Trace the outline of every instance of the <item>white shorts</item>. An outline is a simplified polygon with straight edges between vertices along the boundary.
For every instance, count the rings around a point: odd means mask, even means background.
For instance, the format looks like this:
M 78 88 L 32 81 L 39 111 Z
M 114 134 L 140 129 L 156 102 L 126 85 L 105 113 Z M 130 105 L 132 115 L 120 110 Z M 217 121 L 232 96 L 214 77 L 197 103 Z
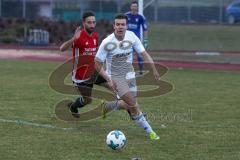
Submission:
M 112 80 L 116 83 L 117 87 L 117 96 L 121 97 L 127 93 L 127 92 L 131 92 L 134 98 L 135 97 L 137 96 L 137 91 L 136 80 L 135 78 L 131 79 L 127 79 L 124 77 L 112 77 Z

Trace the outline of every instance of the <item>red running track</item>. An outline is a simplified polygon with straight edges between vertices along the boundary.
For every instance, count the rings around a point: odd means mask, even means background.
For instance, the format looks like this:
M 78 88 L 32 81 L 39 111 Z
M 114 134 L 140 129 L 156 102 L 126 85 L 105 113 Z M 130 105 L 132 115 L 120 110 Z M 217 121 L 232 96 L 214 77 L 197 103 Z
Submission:
M 240 72 L 240 64 L 235 64 L 217 63 L 199 62 L 195 62 L 177 61 L 173 61 L 163 60 L 161 61 L 155 61 L 156 63 L 165 65 L 166 66 L 170 68 L 184 68 L 197 69 L 210 70 L 229 71 L 233 71 Z M 69 56 L 57 54 L 36 54 L 38 55 L 32 54 L 8 54 L 0 53 L 0 59 L 11 59 L 28 60 L 33 61 L 31 60 L 38 61 L 59 61 L 61 62 L 66 61 L 69 57 Z

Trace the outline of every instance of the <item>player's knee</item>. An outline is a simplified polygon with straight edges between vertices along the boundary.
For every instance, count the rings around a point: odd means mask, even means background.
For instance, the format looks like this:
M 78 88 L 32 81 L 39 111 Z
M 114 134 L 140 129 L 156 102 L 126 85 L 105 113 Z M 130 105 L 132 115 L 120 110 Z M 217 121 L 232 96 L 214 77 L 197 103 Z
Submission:
M 126 104 L 123 100 L 119 100 L 118 103 L 118 105 L 120 109 L 124 109 L 127 110 L 128 108 L 127 102 Z
M 126 103 L 128 106 L 133 107 L 133 108 L 137 106 L 137 102 L 134 98 L 134 100 L 132 100 Z

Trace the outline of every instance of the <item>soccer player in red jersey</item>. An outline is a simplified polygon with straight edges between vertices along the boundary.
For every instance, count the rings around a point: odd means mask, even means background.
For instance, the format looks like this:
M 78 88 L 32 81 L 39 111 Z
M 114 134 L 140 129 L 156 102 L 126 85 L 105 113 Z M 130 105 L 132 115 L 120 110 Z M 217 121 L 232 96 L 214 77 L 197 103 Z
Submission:
M 100 76 L 96 77 L 94 65 L 95 64 L 94 59 L 97 51 L 98 43 L 98 34 L 94 31 L 96 24 L 95 13 L 88 11 L 83 14 L 82 18 L 82 22 L 83 28 L 78 27 L 75 32 L 74 36 L 69 40 L 63 43 L 60 47 L 60 51 L 64 51 L 71 47 L 72 47 L 73 65 L 72 76 L 72 80 L 74 84 L 80 92 L 82 96 L 78 97 L 75 101 L 69 104 L 70 110 L 75 117 L 79 117 L 78 109 L 92 102 L 91 96 L 93 84 L 101 84 L 106 82 L 105 79 Z
M 75 32 L 74 36 L 69 40 L 63 43 L 60 47 L 60 51 L 66 51 L 70 47 L 72 47 L 73 62 L 72 79 L 73 83 L 80 92 L 81 96 L 77 98 L 74 102 L 69 103 L 68 106 L 74 117 L 80 117 L 78 110 L 78 108 L 81 108 L 86 105 L 92 103 L 91 93 L 92 94 L 93 83 L 99 85 L 109 88 L 104 78 L 96 72 L 94 59 L 98 48 L 98 34 L 94 31 L 96 24 L 95 14 L 89 10 L 83 14 L 82 18 L 82 22 L 83 28 L 78 27 Z M 105 103 L 109 110 L 118 109 L 125 109 L 125 102 L 121 100 L 117 100 L 111 102 Z

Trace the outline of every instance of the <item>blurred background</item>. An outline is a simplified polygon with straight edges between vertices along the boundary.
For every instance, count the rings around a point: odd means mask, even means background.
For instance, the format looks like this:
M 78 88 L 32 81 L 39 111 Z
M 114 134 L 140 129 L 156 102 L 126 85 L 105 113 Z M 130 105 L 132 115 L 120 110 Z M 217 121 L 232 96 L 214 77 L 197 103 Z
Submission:
M 69 1 L 61 0 L 0 0 L 0 16 L 5 17 L 11 17 L 27 19 L 33 20 L 40 17 L 44 17 L 50 20 L 57 21 L 61 20 L 66 21 L 75 21 L 80 19 L 81 15 L 84 10 L 92 10 L 96 12 L 98 19 L 112 19 L 113 15 L 117 12 L 124 12 L 128 11 L 129 7 L 130 0 L 67 0 Z M 233 0 L 200 0 L 202 1 L 194 0 L 145 0 L 144 7 L 144 14 L 149 21 L 157 23 L 161 22 L 168 23 L 218 23 L 220 24 L 226 22 L 226 7 Z
M 82 123 L 81 121 L 68 122 L 60 120 L 56 117 L 55 107 L 61 100 L 76 99 L 75 95 L 56 91 L 50 88 L 49 79 L 50 75 L 58 69 L 62 69 L 64 62 L 71 57 L 71 49 L 61 53 L 58 48 L 63 42 L 73 36 L 76 27 L 80 25 L 82 13 L 87 10 L 92 10 L 96 13 L 97 21 L 96 29 L 102 39 L 112 31 L 112 19 L 117 12 L 128 12 L 131 0 L 0 0 L 0 130 L 0 160 L 40 160 L 44 159 L 59 160 L 77 160 L 82 159 L 95 160 L 130 159 L 159 160 L 201 160 L 238 160 L 240 156 L 240 125 L 239 121 L 240 105 L 240 27 L 239 23 L 240 17 L 240 0 L 144 0 L 143 7 L 143 13 L 147 20 L 149 47 L 147 51 L 153 57 L 155 64 L 163 65 L 169 68 L 168 72 L 161 76 L 161 80 L 174 84 L 174 90 L 164 95 L 149 98 L 139 97 L 138 101 L 157 133 L 160 133 L 161 139 L 160 143 L 149 142 L 139 128 L 132 123 L 126 112 L 116 112 L 109 114 L 105 120 L 98 119 Z M 122 130 L 127 137 L 127 147 L 121 152 L 111 152 L 106 148 L 105 139 L 108 132 L 117 129 Z M 146 85 L 138 85 L 139 90 L 145 92 L 159 87 L 164 92 L 164 87 L 147 82 Z M 89 111 L 101 103 L 95 97 L 93 103 L 79 112 Z M 62 83 L 72 85 L 69 74 Z
M 81 17 L 82 13 L 86 10 L 91 10 L 96 12 L 96 17 L 99 22 L 98 24 L 97 31 L 101 33 L 101 37 L 112 31 L 111 20 L 117 12 L 122 12 L 124 13 L 128 11 L 131 0 L 66 0 L 0 0 L 0 43 L 7 44 L 39 45 L 57 45 L 72 36 L 76 26 L 80 25 Z M 240 18 L 240 1 L 226 0 L 149 0 L 145 0 L 143 6 L 144 10 L 143 12 L 153 33 L 157 28 L 161 28 L 164 24 L 171 25 L 175 25 L 179 24 L 184 25 L 218 25 L 235 24 Z M 159 49 L 158 46 L 150 43 L 150 48 L 155 49 Z M 152 36 L 152 41 L 159 41 L 159 39 Z M 231 8 L 229 7 L 232 2 L 237 4 Z M 166 47 L 162 45 L 162 49 L 166 49 Z M 155 24 L 163 24 L 160 26 Z M 212 49 L 211 47 L 205 49 Z M 172 32 L 175 32 L 173 28 Z M 173 48 L 177 48 L 174 45 Z

